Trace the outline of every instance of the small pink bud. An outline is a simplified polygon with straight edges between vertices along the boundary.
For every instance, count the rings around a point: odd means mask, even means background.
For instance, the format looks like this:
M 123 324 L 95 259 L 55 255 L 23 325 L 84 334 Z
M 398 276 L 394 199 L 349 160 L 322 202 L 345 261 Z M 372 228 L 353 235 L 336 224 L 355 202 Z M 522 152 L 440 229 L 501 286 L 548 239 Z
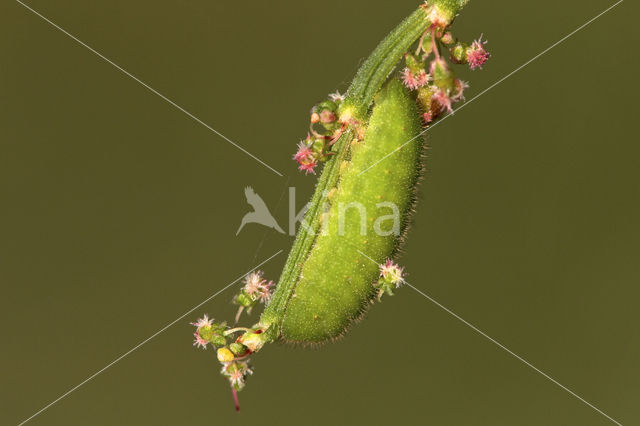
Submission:
M 327 110 L 322 110 L 320 114 L 319 119 L 321 123 L 326 124 L 334 123 L 336 120 L 336 115 L 334 112 Z
M 450 32 L 446 32 L 441 38 L 441 42 L 446 45 L 449 45 L 453 43 L 454 41 L 452 34 Z

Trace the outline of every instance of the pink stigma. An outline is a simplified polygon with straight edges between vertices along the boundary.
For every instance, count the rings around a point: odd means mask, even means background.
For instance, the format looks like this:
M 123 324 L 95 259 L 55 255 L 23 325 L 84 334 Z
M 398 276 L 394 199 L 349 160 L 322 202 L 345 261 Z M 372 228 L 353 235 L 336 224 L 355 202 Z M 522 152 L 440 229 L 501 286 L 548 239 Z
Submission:
M 484 45 L 487 41 L 482 42 L 482 34 L 479 39 L 473 42 L 471 46 L 467 51 L 467 58 L 469 65 L 472 70 L 476 68 L 481 68 L 484 63 L 486 63 L 490 56 L 490 54 L 485 50 Z
M 305 171 L 306 174 L 313 173 L 311 174 L 315 174 L 315 170 L 314 170 L 317 165 L 317 162 L 308 162 L 310 163 L 306 163 L 300 164 L 299 169 L 299 170 L 304 171 Z

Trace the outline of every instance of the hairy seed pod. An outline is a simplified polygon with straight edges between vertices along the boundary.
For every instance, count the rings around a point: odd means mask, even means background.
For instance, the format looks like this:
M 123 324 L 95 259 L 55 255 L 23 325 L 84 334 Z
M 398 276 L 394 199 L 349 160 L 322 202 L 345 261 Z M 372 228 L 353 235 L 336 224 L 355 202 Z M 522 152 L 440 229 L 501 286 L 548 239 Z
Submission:
M 393 79 L 378 93 L 364 139 L 352 145 L 349 160 L 341 171 L 324 224 L 302 269 L 301 275 L 287 308 L 281 332 L 282 338 L 288 341 L 317 343 L 340 336 L 354 319 L 361 315 L 374 295 L 373 283 L 379 278 L 379 267 L 362 256 L 360 249 L 376 258 L 384 259 L 392 256 L 396 250 L 410 210 L 421 165 L 422 142 L 416 141 L 410 144 L 405 143 L 420 135 L 421 125 L 415 101 L 399 81 Z M 398 150 L 393 157 L 382 160 L 374 169 L 360 174 L 393 150 Z
M 338 206 L 336 190 L 340 191 L 345 175 L 352 185 L 365 185 L 372 191 L 378 186 L 388 188 L 388 193 L 372 194 L 383 197 L 410 197 L 414 188 L 411 179 L 416 179 L 418 163 L 407 166 L 409 159 L 404 162 L 405 181 L 398 180 L 396 164 L 398 153 L 360 176 L 353 170 L 371 165 L 389 153 L 388 147 L 396 143 L 405 143 L 420 130 L 415 104 L 397 82 L 391 84 L 383 93 L 379 93 L 397 64 L 413 44 L 431 28 L 449 25 L 468 0 L 432 0 L 426 2 L 399 25 L 380 43 L 358 71 L 337 111 L 337 120 L 345 127 L 331 147 L 331 154 L 321 174 L 304 219 L 305 226 L 300 228 L 270 303 L 265 309 L 256 327 L 264 332 L 260 337 L 265 343 L 281 339 L 305 343 L 318 343 L 341 335 L 364 308 L 371 295 L 375 273 L 362 266 L 366 258 L 349 257 L 349 262 L 361 262 L 355 265 L 346 265 L 339 251 L 332 256 L 317 262 L 318 269 L 312 274 L 334 274 L 322 282 L 334 281 L 319 291 L 305 290 L 305 278 L 312 272 L 307 265 L 315 260 L 309 256 L 318 245 L 323 225 L 334 216 L 323 211 L 326 205 Z M 392 253 L 398 241 L 388 237 L 384 243 L 362 238 L 357 248 L 375 255 L 385 252 Z M 382 128 L 388 134 L 393 127 L 398 133 L 387 140 L 379 141 L 384 148 L 369 140 L 379 138 L 373 130 Z M 421 144 L 415 142 L 406 146 L 402 155 L 406 155 L 413 149 L 421 150 Z M 302 301 L 310 297 L 319 305 L 315 312 L 306 309 L 310 305 Z M 376 118 L 369 116 L 375 96 L 379 95 Z M 409 203 L 408 198 L 398 204 L 405 220 Z M 368 164 L 354 165 L 360 155 L 364 156 L 370 155 Z M 361 187 L 353 186 L 352 195 L 360 196 Z M 370 118 L 370 134 L 364 136 L 365 126 Z M 375 199 L 368 199 L 366 206 L 375 205 Z M 338 287 L 346 287 L 345 293 L 335 292 Z M 413 151 L 414 161 L 418 161 L 419 151 Z M 336 309 L 329 314 L 329 304 L 334 304 Z M 390 189 L 394 183 L 400 185 L 400 189 Z M 335 262 L 341 263 L 335 269 L 331 265 Z M 376 156 L 371 150 L 380 148 Z M 386 169 L 391 176 L 385 180 Z M 336 249 L 346 249 L 337 243 Z M 358 146 L 365 147 L 360 154 Z M 353 212 L 346 212 L 347 219 Z M 333 192 L 332 200 L 327 196 Z M 370 211 L 369 215 L 378 214 Z

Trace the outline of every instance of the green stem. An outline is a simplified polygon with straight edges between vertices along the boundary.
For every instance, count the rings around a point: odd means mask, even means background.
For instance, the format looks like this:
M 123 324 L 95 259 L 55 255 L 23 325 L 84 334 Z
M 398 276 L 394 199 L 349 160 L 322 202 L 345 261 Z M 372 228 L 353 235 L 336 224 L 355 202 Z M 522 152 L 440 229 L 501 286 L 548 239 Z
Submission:
M 353 106 L 357 117 L 363 117 L 372 103 L 373 99 L 397 64 L 413 43 L 417 41 L 430 25 L 425 10 L 421 7 L 413 13 L 392 31 L 377 47 L 358 71 L 349 89 L 344 103 L 345 107 Z

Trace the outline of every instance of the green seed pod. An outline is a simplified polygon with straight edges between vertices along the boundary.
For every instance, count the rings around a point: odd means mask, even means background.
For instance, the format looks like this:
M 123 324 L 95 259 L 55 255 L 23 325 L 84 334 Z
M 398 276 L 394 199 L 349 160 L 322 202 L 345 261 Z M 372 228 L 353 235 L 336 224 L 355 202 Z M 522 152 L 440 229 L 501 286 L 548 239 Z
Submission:
M 349 162 L 343 164 L 337 187 L 332 196 L 324 225 L 302 269 L 302 273 L 286 311 L 281 333 L 283 340 L 299 342 L 321 342 L 341 335 L 353 321 L 363 313 L 375 293 L 373 283 L 378 280 L 379 267 L 365 258 L 358 250 L 363 250 L 375 258 L 384 259 L 393 255 L 401 239 L 401 233 L 407 221 L 420 168 L 422 143 L 404 144 L 418 135 L 422 128 L 415 102 L 399 81 L 393 80 L 382 89 L 375 102 L 364 140 L 352 144 Z M 363 175 L 359 174 L 392 151 L 398 149 L 393 158 L 385 159 L 372 170 Z
M 397 81 L 380 93 L 381 89 L 400 60 L 415 42 L 433 26 L 446 26 L 467 2 L 467 0 L 433 0 L 421 6 L 382 41 L 358 71 L 343 101 L 338 106 L 338 119 L 344 130 L 331 145 L 332 156 L 325 164 L 304 219 L 305 226 L 299 230 L 270 304 L 266 307 L 256 327 L 264 331 L 264 341 L 285 340 L 316 343 L 340 336 L 349 324 L 360 315 L 374 291 L 373 284 L 376 280 L 375 265 L 370 266 L 371 270 L 361 265 L 367 260 L 360 254 L 343 259 L 341 253 L 346 250 L 347 234 L 342 239 L 345 244 L 335 244 L 333 256 L 317 262 L 318 269 L 314 274 L 334 274 L 325 279 L 324 293 L 305 290 L 304 282 L 309 278 L 307 264 L 316 258 L 310 254 L 320 245 L 322 231 L 331 230 L 332 208 L 339 205 L 335 200 L 329 200 L 329 193 L 337 198 L 339 191 L 352 181 L 350 189 L 345 191 L 358 198 L 341 200 L 348 202 L 358 200 L 365 194 L 384 197 L 397 204 L 401 221 L 406 219 L 419 166 L 418 161 L 422 147 L 419 143 L 408 144 L 389 158 L 376 165 L 376 169 L 358 177 L 359 172 L 377 162 L 391 151 L 390 146 L 397 148 L 420 132 L 420 121 L 415 105 Z M 396 236 L 384 239 L 361 238 L 357 247 L 373 256 L 394 252 L 399 240 Z M 375 199 L 362 200 L 368 221 L 375 220 L 375 214 L 390 214 L 370 210 L 376 204 Z M 314 313 L 306 309 L 303 301 L 310 296 L 319 305 Z M 440 75 L 443 85 L 453 86 L 452 74 Z M 349 218 L 355 212 L 347 211 L 345 222 L 357 222 L 358 218 Z M 371 118 L 368 114 L 377 95 L 378 103 Z M 419 149 L 401 162 L 397 154 L 408 155 L 412 149 Z M 370 194 L 375 188 L 385 188 L 388 192 Z M 377 136 L 375 129 L 390 137 Z M 328 203 L 330 212 L 322 214 Z M 341 263 L 335 270 L 331 263 Z M 330 312 L 329 304 L 334 304 L 335 309 Z M 385 179 L 386 169 L 391 176 Z M 366 148 L 359 152 L 359 144 Z M 360 263 L 347 265 L 347 261 Z

